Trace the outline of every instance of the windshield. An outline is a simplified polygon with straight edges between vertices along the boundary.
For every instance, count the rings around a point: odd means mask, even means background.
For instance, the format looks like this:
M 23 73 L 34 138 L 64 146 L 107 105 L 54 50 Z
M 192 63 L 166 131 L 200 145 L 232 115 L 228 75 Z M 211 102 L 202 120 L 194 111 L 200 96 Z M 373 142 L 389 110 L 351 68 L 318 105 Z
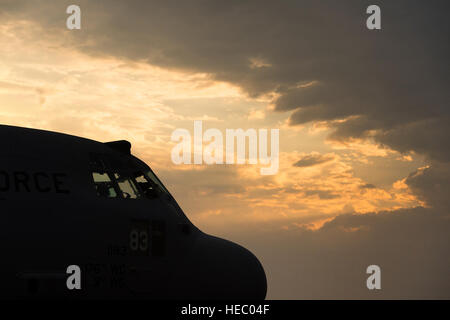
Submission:
M 144 172 L 140 171 L 136 171 L 133 177 L 139 187 L 142 194 L 148 198 L 153 198 L 158 196 L 162 194 L 170 195 L 168 191 L 161 182 L 151 170 Z
M 160 189 L 169 195 L 171 194 L 167 190 L 162 183 L 157 177 L 151 170 L 148 170 L 146 173 L 147 177 L 153 181 Z

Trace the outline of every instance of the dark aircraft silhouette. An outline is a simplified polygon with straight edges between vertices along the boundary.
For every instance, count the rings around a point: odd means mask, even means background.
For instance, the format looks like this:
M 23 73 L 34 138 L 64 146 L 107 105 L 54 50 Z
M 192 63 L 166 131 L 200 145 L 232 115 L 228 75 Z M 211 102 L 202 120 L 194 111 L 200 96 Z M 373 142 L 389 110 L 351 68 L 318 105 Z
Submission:
M 209 299 L 264 299 L 266 294 L 266 278 L 262 266 L 253 254 L 237 244 L 205 234 L 193 225 L 161 182 L 147 165 L 130 153 L 131 145 L 127 140 L 104 143 L 64 134 L 40 130 L 0 125 L 0 298 L 103 298 Z M 67 268 L 72 265 L 80 266 L 81 273 L 81 289 L 69 290 L 66 284 L 68 277 Z

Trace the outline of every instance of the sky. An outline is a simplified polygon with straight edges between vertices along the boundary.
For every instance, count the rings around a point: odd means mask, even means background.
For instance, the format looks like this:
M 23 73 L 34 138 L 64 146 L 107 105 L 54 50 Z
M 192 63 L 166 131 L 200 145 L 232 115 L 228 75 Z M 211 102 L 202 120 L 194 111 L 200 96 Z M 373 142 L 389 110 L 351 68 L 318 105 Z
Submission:
M 0 123 L 63 132 L 102 141 L 126 139 L 132 143 L 132 152 L 150 165 L 174 196 L 190 220 L 204 232 L 229 239 L 251 249 L 262 263 L 268 276 L 268 299 L 333 299 L 450 298 L 449 217 L 450 141 L 448 7 L 446 1 L 380 1 L 382 30 L 367 30 L 366 25 L 368 1 L 172 1 L 97 1 L 0 0 Z M 280 166 L 276 175 L 260 175 L 259 165 L 175 165 L 171 160 L 171 150 L 176 144 L 170 137 L 174 130 L 184 128 L 192 132 L 194 120 L 202 120 L 204 129 L 280 129 Z M 380 265 L 382 272 L 382 290 L 370 291 L 366 288 L 366 267 L 373 264 Z M 73 3 L 81 7 L 81 30 L 68 30 L 66 8 Z

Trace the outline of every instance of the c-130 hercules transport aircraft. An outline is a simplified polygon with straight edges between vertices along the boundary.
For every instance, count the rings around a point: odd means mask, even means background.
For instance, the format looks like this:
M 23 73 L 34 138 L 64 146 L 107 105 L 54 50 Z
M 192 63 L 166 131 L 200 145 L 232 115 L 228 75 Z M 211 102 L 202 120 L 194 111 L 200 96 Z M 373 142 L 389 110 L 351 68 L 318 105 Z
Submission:
M 267 286 L 265 273 L 258 259 L 250 252 L 237 244 L 205 234 L 190 222 L 174 199 L 148 165 L 131 154 L 131 145 L 127 140 L 103 143 L 70 135 L 34 129 L 0 125 L 0 298 L 13 298 L 136 299 L 148 298 L 163 299 L 265 299 Z M 69 290 L 67 283 L 69 266 L 79 266 L 81 282 L 80 289 Z

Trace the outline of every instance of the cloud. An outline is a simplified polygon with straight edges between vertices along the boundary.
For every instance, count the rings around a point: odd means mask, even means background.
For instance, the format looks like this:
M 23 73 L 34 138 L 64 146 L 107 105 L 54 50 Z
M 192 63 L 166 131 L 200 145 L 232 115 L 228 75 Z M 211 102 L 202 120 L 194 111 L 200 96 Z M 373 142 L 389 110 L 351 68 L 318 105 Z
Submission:
M 305 193 L 306 196 L 313 196 L 317 195 L 320 199 L 324 200 L 329 199 L 334 199 L 340 197 L 340 195 L 332 191 L 326 190 L 306 190 Z
M 447 164 L 434 163 L 433 165 L 420 168 L 409 175 L 405 180 L 405 182 L 418 197 L 420 199 L 424 201 L 430 206 L 442 209 L 446 211 L 450 209 L 449 189 L 450 191 L 450 168 Z
M 371 184 L 363 184 L 365 185 L 361 185 L 360 188 L 363 189 L 375 189 L 376 187 L 375 185 Z
M 143 61 L 166 68 L 207 73 L 214 79 L 233 83 L 253 97 L 276 92 L 277 98 L 273 101 L 276 111 L 291 111 L 290 124 L 297 125 L 312 121 L 330 121 L 335 131 L 329 138 L 340 140 L 372 136 L 377 142 L 403 152 L 415 151 L 441 161 L 450 161 L 449 149 L 441 147 L 439 142 L 450 140 L 449 116 L 448 66 L 449 46 L 446 30 L 450 27 L 447 17 L 448 1 L 437 1 L 431 6 L 422 1 L 382 1 L 378 4 L 382 11 L 382 31 L 370 31 L 365 27 L 366 9 L 371 1 L 348 1 L 344 3 L 333 1 L 285 1 L 281 2 L 231 1 L 225 3 L 202 1 L 184 3 L 169 1 L 79 1 L 83 14 L 83 29 L 79 32 L 64 31 L 65 9 L 71 1 L 37 1 L 33 2 L 17 0 L 2 3 L 2 9 L 9 15 L 35 20 L 53 32 L 58 32 L 73 40 L 72 45 L 83 52 L 97 56 L 113 56 L 125 59 Z M 332 122 L 337 119 L 350 119 L 342 122 Z
M 365 186 L 367 182 L 353 174 L 351 165 L 337 156 L 334 160 L 321 165 L 312 166 L 302 169 L 291 165 L 304 155 L 297 152 L 287 153 L 281 152 L 280 157 L 280 170 L 278 175 L 270 176 L 260 176 L 257 166 L 250 165 L 232 166 L 206 166 L 200 167 L 168 165 L 157 165 L 156 172 L 171 191 L 191 220 L 203 230 L 213 232 L 226 230 L 244 222 L 254 226 L 262 221 L 272 222 L 274 228 L 280 230 L 281 226 L 292 223 L 309 224 L 348 212 L 367 213 L 375 211 L 414 207 L 420 204 L 404 182 L 401 189 L 398 183 L 393 186 L 375 187 Z M 218 217 L 205 214 L 213 209 L 220 209 L 222 214 Z M 153 156 L 149 152 L 148 160 L 151 165 Z
M 301 157 L 301 159 L 294 163 L 293 166 L 298 167 L 308 167 L 316 165 L 325 163 L 331 161 L 335 159 L 335 156 L 332 154 L 327 154 L 323 155 L 316 153 L 311 153 L 311 154 Z

